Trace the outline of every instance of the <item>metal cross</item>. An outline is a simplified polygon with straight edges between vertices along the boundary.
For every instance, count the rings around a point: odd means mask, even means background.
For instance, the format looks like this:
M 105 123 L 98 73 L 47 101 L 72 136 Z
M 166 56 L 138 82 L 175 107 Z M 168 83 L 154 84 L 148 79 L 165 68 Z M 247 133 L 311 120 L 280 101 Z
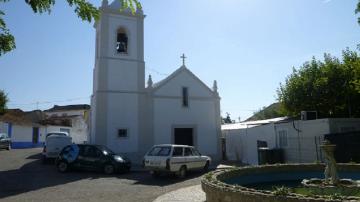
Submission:
M 185 59 L 187 58 L 184 53 L 181 57 L 182 58 L 183 66 L 185 66 Z

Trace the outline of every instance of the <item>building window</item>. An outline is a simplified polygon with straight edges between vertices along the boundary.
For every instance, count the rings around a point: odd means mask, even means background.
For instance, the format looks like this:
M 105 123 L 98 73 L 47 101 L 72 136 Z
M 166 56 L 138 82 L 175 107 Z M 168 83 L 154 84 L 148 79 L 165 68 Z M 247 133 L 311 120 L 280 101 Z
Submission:
M 283 148 L 288 146 L 288 142 L 287 131 L 285 130 L 280 130 L 279 132 L 278 130 L 279 140 L 279 144 L 280 148 Z
M 128 130 L 126 129 L 118 129 L 118 137 L 124 138 L 122 137 L 128 137 Z
M 189 105 L 188 100 L 188 89 L 187 87 L 183 87 L 182 90 L 182 103 L 183 107 L 188 107 L 188 103 Z
M 117 31 L 117 38 L 116 49 L 118 53 L 127 53 L 128 47 L 128 39 L 125 29 L 121 28 Z

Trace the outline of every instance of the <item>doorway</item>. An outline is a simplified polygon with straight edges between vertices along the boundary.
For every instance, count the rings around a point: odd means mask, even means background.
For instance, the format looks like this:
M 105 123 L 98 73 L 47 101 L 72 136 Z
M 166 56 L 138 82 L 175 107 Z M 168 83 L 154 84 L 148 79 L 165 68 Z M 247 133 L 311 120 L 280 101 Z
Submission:
M 185 145 L 194 146 L 193 132 L 193 128 L 174 128 L 174 143 L 180 145 Z
M 33 144 L 37 144 L 39 141 L 39 128 L 37 127 L 33 127 L 32 140 L 32 142 Z

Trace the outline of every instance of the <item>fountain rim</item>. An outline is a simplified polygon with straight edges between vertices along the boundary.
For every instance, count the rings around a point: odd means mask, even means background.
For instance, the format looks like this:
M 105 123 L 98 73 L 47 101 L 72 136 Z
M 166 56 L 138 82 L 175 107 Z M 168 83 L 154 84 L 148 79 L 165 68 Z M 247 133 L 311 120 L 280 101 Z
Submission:
M 212 190 L 219 189 L 224 192 L 232 193 L 232 194 L 236 193 L 244 195 L 247 197 L 251 196 L 272 197 L 279 197 L 271 191 L 249 188 L 239 185 L 233 185 L 225 183 L 224 180 L 234 177 L 244 176 L 259 173 L 264 174 L 269 173 L 274 173 L 284 171 L 289 171 L 286 169 L 290 169 L 290 171 L 321 171 L 325 168 L 325 164 L 314 163 L 310 164 L 278 164 L 255 166 L 249 166 L 234 168 L 225 169 L 213 171 L 207 174 L 202 178 L 201 182 L 203 190 L 207 193 L 207 191 Z M 312 200 L 316 201 L 321 200 L 329 200 L 321 195 L 315 196 L 308 196 L 295 193 L 289 193 L 285 196 L 281 196 L 282 198 L 293 199 L 299 199 L 299 201 L 306 200 L 304 201 Z M 338 163 L 337 165 L 340 171 L 351 171 L 360 172 L 360 164 L 346 163 Z M 343 199 L 347 200 L 360 199 L 359 197 L 348 196 L 344 196 Z M 239 173 L 244 172 L 239 175 Z

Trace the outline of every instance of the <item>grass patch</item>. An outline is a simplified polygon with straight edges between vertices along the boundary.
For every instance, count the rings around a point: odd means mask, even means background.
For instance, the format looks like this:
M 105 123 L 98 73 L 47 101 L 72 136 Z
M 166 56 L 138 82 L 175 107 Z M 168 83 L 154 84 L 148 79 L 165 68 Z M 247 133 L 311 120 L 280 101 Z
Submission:
M 342 197 L 346 197 L 351 196 L 360 197 L 360 191 L 359 189 L 353 190 L 355 189 L 347 189 L 341 188 L 331 189 L 327 189 L 321 190 L 310 188 L 298 187 L 300 188 L 293 188 L 291 192 L 307 196 L 324 196 L 331 199 L 341 199 Z

